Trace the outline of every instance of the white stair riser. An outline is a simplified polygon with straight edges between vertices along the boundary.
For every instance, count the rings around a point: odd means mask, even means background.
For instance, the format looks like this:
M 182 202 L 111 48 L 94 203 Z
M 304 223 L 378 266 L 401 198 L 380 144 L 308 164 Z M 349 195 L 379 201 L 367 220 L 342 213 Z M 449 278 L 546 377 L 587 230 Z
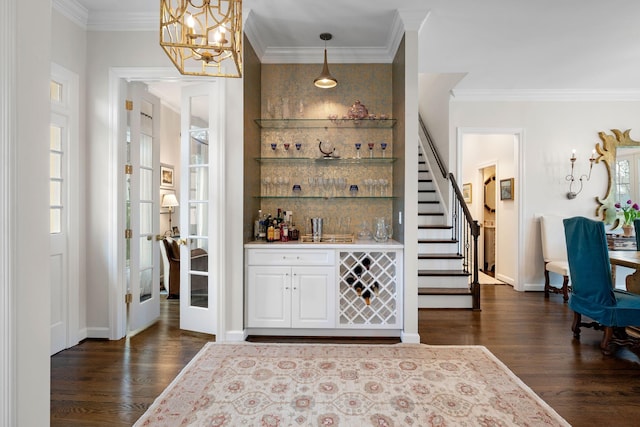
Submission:
M 419 169 L 418 174 L 418 179 L 432 179 L 431 174 L 429 171 L 420 171 Z
M 453 253 L 457 253 L 457 243 L 418 243 L 418 253 L 425 254 L 434 254 Z
M 435 190 L 435 188 L 432 182 L 419 182 L 418 185 L 418 190 Z
M 440 288 L 463 289 L 469 288 L 469 276 L 418 276 L 418 288 Z
M 438 205 L 418 205 L 418 213 L 421 214 L 442 214 L 442 208 Z M 444 220 L 444 216 L 442 215 L 432 215 L 440 218 L 440 223 L 437 224 L 441 224 Z
M 467 295 L 418 295 L 418 308 L 473 308 L 472 296 Z
M 418 269 L 421 270 L 462 270 L 462 261 L 459 259 L 418 259 Z
M 443 224 L 444 220 L 444 216 L 440 215 L 426 215 L 422 216 L 418 216 L 418 224 L 416 225 L 439 225 Z
M 423 239 L 450 239 L 452 236 L 452 230 L 444 228 L 442 229 L 436 228 L 431 229 L 418 229 L 418 239 L 422 240 Z
M 428 192 L 430 193 L 418 193 L 418 201 L 437 201 L 437 193 L 433 192 Z

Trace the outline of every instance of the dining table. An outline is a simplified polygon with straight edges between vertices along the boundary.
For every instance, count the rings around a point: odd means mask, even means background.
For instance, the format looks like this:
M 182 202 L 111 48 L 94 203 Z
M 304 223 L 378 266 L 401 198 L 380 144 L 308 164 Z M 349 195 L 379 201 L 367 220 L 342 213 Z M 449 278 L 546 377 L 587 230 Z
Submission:
M 634 272 L 626 277 L 625 282 L 627 291 L 638 294 L 640 294 L 640 251 L 628 250 L 609 250 L 609 254 L 612 270 L 612 280 L 615 287 L 616 270 L 616 266 L 623 266 L 634 270 Z

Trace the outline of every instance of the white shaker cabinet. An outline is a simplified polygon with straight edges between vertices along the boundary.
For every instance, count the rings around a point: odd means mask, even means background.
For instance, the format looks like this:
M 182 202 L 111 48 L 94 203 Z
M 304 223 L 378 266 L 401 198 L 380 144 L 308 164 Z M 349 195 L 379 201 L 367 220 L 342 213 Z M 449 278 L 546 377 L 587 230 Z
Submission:
M 284 251 L 272 250 L 264 251 L 250 251 L 248 253 L 247 280 L 247 326 L 257 328 L 335 328 L 335 268 L 333 251 Z

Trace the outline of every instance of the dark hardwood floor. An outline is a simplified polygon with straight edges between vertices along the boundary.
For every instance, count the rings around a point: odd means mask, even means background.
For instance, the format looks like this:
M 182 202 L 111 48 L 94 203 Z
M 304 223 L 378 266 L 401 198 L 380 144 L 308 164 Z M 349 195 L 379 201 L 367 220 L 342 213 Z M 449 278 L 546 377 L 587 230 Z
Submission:
M 539 293 L 516 293 L 509 285 L 482 285 L 482 312 L 459 310 L 419 310 L 419 331 L 423 343 L 435 345 L 484 345 L 573 426 L 640 426 L 640 362 L 636 354 L 622 350 L 614 357 L 604 357 L 598 348 L 601 332 L 583 328 L 581 341 L 574 341 L 570 329 L 572 314 L 560 295 L 553 295 L 547 300 Z M 188 362 L 212 336 L 181 331 L 178 327 L 178 300 L 170 300 L 162 303 L 161 322 L 128 340 L 112 341 L 89 340 L 51 357 L 51 426 L 130 426 L 136 420 Z M 262 341 L 275 339 L 255 338 Z

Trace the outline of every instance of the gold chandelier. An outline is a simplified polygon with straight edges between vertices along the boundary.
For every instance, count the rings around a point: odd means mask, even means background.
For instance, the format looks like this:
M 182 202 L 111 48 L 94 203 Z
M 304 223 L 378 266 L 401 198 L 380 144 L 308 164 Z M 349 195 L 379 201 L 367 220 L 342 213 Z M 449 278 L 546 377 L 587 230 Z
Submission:
M 221 77 L 242 77 L 242 0 L 161 0 L 160 35 L 160 44 L 182 75 Z

